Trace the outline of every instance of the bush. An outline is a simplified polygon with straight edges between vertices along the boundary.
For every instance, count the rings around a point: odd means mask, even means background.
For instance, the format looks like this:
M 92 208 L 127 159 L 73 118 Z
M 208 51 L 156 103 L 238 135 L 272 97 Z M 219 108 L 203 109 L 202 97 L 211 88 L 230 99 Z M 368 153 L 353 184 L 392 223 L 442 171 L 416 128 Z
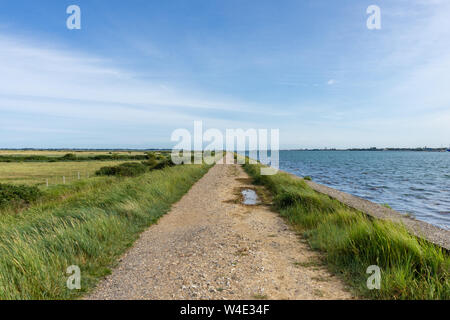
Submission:
M 156 160 L 156 154 L 153 152 L 146 152 L 145 155 L 146 153 L 146 158 L 150 160 Z
M 153 168 L 153 170 L 159 170 L 164 168 L 168 166 L 168 164 L 164 159 L 163 161 L 159 161 Z
M 101 176 L 107 175 L 108 176 L 136 176 L 152 170 L 159 170 L 171 166 L 175 165 L 172 161 L 170 157 L 164 157 L 160 160 L 156 160 L 155 154 L 151 153 L 147 154 L 148 159 L 139 163 L 134 162 L 130 163 L 124 163 L 117 166 L 103 167 L 99 169 L 96 173 L 96 175 Z
M 150 159 L 146 161 L 143 161 L 142 164 L 146 166 L 151 170 L 157 170 L 162 169 L 166 167 L 170 167 L 175 165 L 172 160 L 170 156 L 166 157 L 162 156 L 157 156 L 158 160 L 157 161 L 155 157 L 148 158 Z
M 18 206 L 25 205 L 37 200 L 38 198 L 42 196 L 42 192 L 38 188 L 34 186 L 28 186 L 22 185 L 18 186 L 6 184 L 0 184 L 0 208 L 4 208 L 10 206 Z
M 77 156 L 76 155 L 72 153 L 67 153 L 69 154 L 65 154 L 62 158 L 64 160 L 69 161 L 73 160 L 77 160 Z
M 148 170 L 148 167 L 140 163 L 124 163 L 122 164 L 117 166 L 109 167 L 103 167 L 99 169 L 96 173 L 96 175 L 101 176 L 137 176 L 144 173 Z
M 157 161 L 153 158 L 142 162 L 141 163 L 146 166 L 151 170 L 156 166 L 158 165 L 158 161 Z
M 167 158 L 161 159 L 158 164 L 153 168 L 156 169 L 162 169 L 162 168 L 174 166 L 175 164 L 172 160 L 170 156 Z

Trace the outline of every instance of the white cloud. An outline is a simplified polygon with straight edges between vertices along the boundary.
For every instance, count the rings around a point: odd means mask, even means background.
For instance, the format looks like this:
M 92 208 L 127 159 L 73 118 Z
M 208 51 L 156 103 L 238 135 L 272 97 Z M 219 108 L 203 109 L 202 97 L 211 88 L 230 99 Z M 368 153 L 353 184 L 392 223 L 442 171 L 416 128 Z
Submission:
M 4 37 L 0 37 L 0 72 L 3 76 L 0 80 L 0 94 L 7 95 L 14 95 L 84 100 L 147 105 L 155 104 L 160 105 L 200 108 L 216 108 L 231 107 L 204 97 L 200 97 L 182 92 L 165 84 L 140 81 L 131 73 L 116 68 L 107 60 L 89 56 L 82 53 L 75 54 L 70 52 L 31 45 Z
M 412 11 L 414 19 L 403 21 L 401 25 L 393 26 L 392 31 L 385 36 L 382 45 L 386 54 L 380 58 L 380 62 L 374 68 L 379 69 L 392 70 L 385 80 L 390 80 L 391 85 L 384 93 L 384 99 L 390 106 L 394 103 L 406 111 L 421 110 L 425 111 L 438 108 L 446 107 L 450 108 L 450 41 L 450 22 L 448 18 L 450 13 L 450 1 L 424 1 L 420 0 L 409 4 L 403 3 L 403 9 L 406 16 Z
M 120 123 L 127 122 L 139 124 L 179 125 L 199 117 L 213 121 L 220 121 L 220 112 L 252 113 L 271 116 L 283 113 L 279 110 L 214 95 L 199 91 L 194 92 L 187 86 L 182 89 L 165 81 L 154 81 L 142 80 L 134 73 L 115 67 L 111 61 L 83 53 L 64 50 L 47 45 L 0 35 L 0 94 L 0 111 L 4 114 L 8 112 L 15 112 L 23 115 L 30 114 L 46 116 L 55 116 L 78 119 L 99 119 Z M 229 125 L 244 123 L 237 117 L 228 121 Z M 189 115 L 193 110 L 197 110 L 196 115 Z
M 131 72 L 118 68 L 109 60 L 77 52 L 57 48 L 0 34 L 0 147 L 41 146 L 99 146 L 109 144 L 132 145 L 138 142 L 143 146 L 162 145 L 168 146 L 171 130 L 181 127 L 188 127 L 196 120 L 205 120 L 205 125 L 217 127 L 246 127 L 250 123 L 236 116 L 225 121 L 220 116 L 226 112 L 264 114 L 273 115 L 281 112 L 234 100 L 194 90 L 187 86 L 183 90 L 165 81 L 153 81 L 143 80 Z

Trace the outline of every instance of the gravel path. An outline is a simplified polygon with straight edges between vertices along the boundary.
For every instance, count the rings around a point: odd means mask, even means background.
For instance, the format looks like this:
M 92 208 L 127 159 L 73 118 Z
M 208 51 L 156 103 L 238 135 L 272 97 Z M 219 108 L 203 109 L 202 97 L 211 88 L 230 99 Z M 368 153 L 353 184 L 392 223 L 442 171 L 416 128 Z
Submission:
M 352 295 L 346 289 L 341 282 L 316 263 L 317 254 L 309 249 L 276 213 L 270 211 L 265 205 L 247 206 L 240 204 L 238 194 L 239 188 L 246 187 L 247 174 L 238 165 L 223 165 L 217 164 L 172 208 L 171 212 L 161 218 L 158 223 L 145 231 L 130 250 L 122 257 L 118 266 L 110 276 L 106 277 L 86 299 L 288 299 L 351 299 Z

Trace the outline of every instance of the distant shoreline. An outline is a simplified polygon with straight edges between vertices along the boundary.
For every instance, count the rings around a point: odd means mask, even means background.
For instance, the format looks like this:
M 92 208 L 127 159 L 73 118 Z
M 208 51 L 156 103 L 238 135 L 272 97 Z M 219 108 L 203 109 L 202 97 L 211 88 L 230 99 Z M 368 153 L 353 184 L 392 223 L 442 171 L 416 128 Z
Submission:
M 450 150 L 450 149 L 444 148 L 381 148 L 383 149 L 375 148 L 353 148 L 349 149 L 291 149 L 279 150 L 282 151 L 371 151 L 375 152 L 392 151 L 404 151 L 425 152 L 446 152 Z
M 0 148 L 0 151 L 66 151 L 81 152 L 86 151 L 93 152 L 91 151 L 114 152 L 134 152 L 161 151 L 168 151 L 173 150 L 170 148 L 148 148 L 144 149 L 134 148 L 126 149 L 128 148 L 115 148 L 111 149 L 99 148 L 36 148 Z M 371 151 L 375 152 L 390 151 L 403 151 L 426 152 L 450 152 L 450 148 L 429 148 L 423 147 L 425 148 L 350 148 L 346 149 L 330 148 L 321 149 L 317 148 L 310 149 L 308 148 L 300 149 L 302 148 L 292 149 L 281 149 L 278 151 Z M 235 150 L 235 152 L 242 152 L 244 151 L 239 151 Z M 247 149 L 246 152 L 250 152 Z

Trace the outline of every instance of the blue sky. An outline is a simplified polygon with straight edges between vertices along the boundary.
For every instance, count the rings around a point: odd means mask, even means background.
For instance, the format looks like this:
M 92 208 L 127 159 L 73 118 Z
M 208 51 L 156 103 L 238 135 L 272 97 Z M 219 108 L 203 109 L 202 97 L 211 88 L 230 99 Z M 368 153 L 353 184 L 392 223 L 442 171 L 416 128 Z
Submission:
M 0 147 L 109 147 L 173 147 L 170 136 L 177 127 L 192 130 L 194 120 L 202 120 L 205 128 L 255 128 L 280 129 L 280 143 L 282 148 L 345 147 L 384 147 L 449 146 L 450 139 L 450 2 L 445 0 L 414 0 L 268 1 L 262 0 L 108 1 L 0 0 Z M 66 29 L 66 8 L 73 4 L 79 5 L 82 13 L 82 30 Z M 374 3 L 381 8 L 382 30 L 368 30 L 366 8 Z

